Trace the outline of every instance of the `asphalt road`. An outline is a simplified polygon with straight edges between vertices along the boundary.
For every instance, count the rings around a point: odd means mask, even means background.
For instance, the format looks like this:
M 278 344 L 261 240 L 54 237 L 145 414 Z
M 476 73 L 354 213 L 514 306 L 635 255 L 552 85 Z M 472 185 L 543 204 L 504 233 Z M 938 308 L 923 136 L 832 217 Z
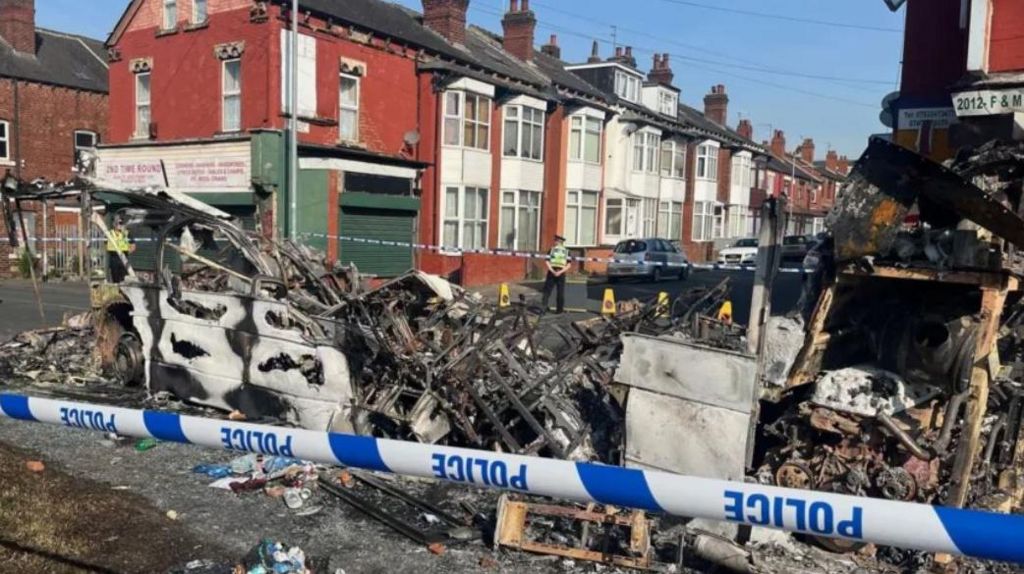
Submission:
M 31 282 L 26 280 L 2 280 L 0 284 L 0 341 L 6 340 L 23 331 L 61 324 L 66 314 L 76 314 L 90 309 L 89 284 L 82 282 L 59 282 L 41 283 L 41 290 L 45 320 L 41 320 Z
M 667 292 L 672 299 L 684 291 L 697 287 L 713 287 L 724 279 L 729 278 L 734 319 L 737 323 L 746 324 L 749 318 L 754 276 L 753 271 L 694 271 L 687 280 L 665 280 L 655 283 L 648 280 L 627 279 L 610 285 L 604 277 L 596 277 L 588 280 L 568 283 L 566 290 L 566 308 L 573 311 L 585 309 L 591 312 L 600 312 L 605 289 L 612 288 L 617 301 L 633 299 L 646 300 L 654 298 L 661 292 Z M 772 315 L 781 315 L 796 310 L 801 293 L 803 281 L 801 273 L 781 273 L 776 280 L 772 295 Z M 543 282 L 532 282 L 525 285 L 540 294 L 543 287 Z M 549 305 L 554 306 L 553 294 Z

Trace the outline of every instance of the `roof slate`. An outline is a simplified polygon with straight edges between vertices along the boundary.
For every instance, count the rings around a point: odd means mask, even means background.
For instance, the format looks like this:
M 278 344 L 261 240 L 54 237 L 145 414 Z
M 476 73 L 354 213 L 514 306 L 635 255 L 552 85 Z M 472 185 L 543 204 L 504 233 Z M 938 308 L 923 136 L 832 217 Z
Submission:
M 108 81 L 108 72 L 103 41 L 37 28 L 36 39 L 37 50 L 35 56 L 16 52 L 6 42 L 0 42 L 0 76 L 8 77 L 90 91 L 105 93 L 109 92 Z

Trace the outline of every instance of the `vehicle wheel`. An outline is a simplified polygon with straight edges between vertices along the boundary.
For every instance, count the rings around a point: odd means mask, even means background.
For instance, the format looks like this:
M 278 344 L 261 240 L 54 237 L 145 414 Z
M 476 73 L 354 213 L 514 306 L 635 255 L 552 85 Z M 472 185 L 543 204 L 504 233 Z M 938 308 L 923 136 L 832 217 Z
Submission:
M 653 271 L 651 277 L 652 281 L 655 282 L 659 282 L 661 279 L 661 268 L 660 266 L 656 266 Z
M 113 367 L 114 372 L 121 384 L 127 387 L 136 386 L 144 381 L 144 356 L 141 341 L 134 333 L 126 333 L 121 336 L 116 346 Z

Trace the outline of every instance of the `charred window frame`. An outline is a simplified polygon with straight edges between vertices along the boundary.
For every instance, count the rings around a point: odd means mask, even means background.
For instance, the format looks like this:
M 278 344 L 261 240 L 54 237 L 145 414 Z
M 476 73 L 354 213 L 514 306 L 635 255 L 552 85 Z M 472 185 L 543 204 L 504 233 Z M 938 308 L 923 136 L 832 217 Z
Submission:
M 76 163 L 79 159 L 80 155 L 83 151 L 94 151 L 99 141 L 99 136 L 96 132 L 89 130 L 75 130 L 73 142 L 74 154 L 73 159 Z M 0 159 L 4 159 L 1 154 Z
M 0 161 L 6 162 L 10 161 L 11 156 L 10 147 L 10 122 L 6 120 L 0 120 Z

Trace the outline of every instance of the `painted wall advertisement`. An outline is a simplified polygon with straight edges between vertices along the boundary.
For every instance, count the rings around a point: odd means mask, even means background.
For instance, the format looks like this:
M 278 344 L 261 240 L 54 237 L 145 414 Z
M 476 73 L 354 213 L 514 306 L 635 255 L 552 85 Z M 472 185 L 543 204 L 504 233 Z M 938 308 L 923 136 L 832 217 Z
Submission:
M 152 148 L 140 150 L 116 149 L 98 150 L 97 175 L 102 180 L 124 187 L 168 187 L 173 190 L 184 192 L 249 192 L 251 184 L 251 160 L 247 145 L 236 149 L 230 148 L 214 149 Z

